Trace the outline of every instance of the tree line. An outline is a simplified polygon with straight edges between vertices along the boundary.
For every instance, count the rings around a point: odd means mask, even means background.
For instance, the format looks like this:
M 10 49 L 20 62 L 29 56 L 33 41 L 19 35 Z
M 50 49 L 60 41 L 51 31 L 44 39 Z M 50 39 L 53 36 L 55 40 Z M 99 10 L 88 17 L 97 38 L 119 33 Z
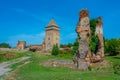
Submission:
M 7 43 L 0 43 L 0 48 L 11 48 L 11 46 Z

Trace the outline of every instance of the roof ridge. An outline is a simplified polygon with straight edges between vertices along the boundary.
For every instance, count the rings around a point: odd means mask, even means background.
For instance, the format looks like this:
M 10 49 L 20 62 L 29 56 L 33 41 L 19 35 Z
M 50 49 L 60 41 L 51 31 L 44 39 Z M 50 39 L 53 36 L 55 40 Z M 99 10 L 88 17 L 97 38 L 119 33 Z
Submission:
M 58 28 L 58 26 L 53 18 L 52 18 L 48 25 L 49 26 L 57 26 Z

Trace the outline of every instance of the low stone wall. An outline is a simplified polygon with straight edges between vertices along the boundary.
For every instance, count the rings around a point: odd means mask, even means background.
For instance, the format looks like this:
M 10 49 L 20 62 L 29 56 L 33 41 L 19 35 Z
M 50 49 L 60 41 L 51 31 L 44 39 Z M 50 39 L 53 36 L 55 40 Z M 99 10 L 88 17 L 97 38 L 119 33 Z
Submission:
M 7 51 L 11 50 L 11 48 L 0 48 L 1 51 Z

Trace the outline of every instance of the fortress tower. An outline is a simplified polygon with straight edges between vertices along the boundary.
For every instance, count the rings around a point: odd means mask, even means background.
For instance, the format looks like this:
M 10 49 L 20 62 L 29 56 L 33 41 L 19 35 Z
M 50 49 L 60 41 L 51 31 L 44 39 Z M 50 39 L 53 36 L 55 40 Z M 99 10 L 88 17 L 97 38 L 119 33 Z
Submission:
M 17 45 L 17 49 L 22 50 L 24 50 L 26 47 L 26 41 L 18 41 Z
M 55 22 L 53 18 L 47 26 L 46 29 L 45 45 L 45 50 L 47 51 L 52 49 L 55 44 L 59 44 L 57 45 L 60 46 L 60 29 L 56 23 Z

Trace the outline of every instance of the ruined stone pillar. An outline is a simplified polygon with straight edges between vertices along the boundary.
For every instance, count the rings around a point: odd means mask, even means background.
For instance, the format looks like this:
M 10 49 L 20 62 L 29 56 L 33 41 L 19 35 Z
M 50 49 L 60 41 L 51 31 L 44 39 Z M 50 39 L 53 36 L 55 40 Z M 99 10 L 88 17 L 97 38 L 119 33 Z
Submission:
M 89 47 L 90 35 L 90 26 L 89 15 L 88 10 L 81 10 L 80 13 L 79 21 L 77 26 L 76 31 L 78 34 L 80 38 L 79 43 L 79 49 L 78 49 L 80 56 L 81 59 L 88 60 L 88 62 L 91 56 L 91 51 Z
M 79 37 L 85 40 L 87 40 L 87 43 L 89 41 L 90 37 L 90 28 L 89 15 L 88 10 L 83 10 L 80 12 L 80 16 L 79 20 L 76 30 L 77 34 L 78 32 Z
M 102 17 L 98 17 L 98 20 L 97 21 L 95 34 L 98 36 L 99 40 L 99 42 L 97 54 L 101 56 L 103 59 L 104 55 L 104 45 L 103 32 L 102 25 L 103 25 L 102 21 Z

